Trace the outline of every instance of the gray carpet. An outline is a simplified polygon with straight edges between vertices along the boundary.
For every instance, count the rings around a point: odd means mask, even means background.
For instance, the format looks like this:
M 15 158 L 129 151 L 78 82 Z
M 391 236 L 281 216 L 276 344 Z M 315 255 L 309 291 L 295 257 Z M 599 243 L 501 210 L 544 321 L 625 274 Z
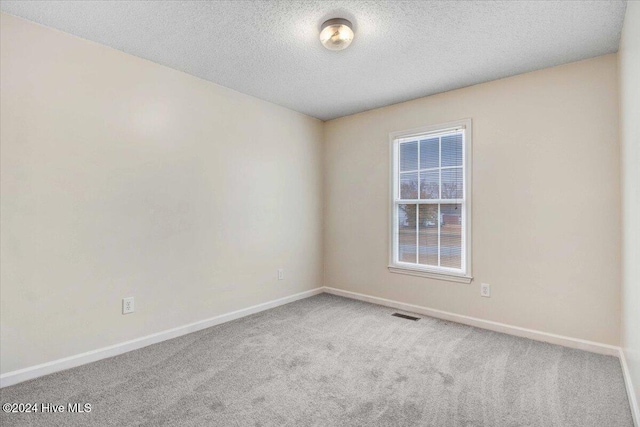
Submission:
M 1 426 L 23 425 L 200 426 L 531 426 L 633 426 L 619 359 L 505 335 L 426 317 L 415 322 L 390 316 L 396 310 L 324 294 L 132 352 L 0 390 L 1 402 L 92 403 L 92 411 L 87 414 L 1 414 Z

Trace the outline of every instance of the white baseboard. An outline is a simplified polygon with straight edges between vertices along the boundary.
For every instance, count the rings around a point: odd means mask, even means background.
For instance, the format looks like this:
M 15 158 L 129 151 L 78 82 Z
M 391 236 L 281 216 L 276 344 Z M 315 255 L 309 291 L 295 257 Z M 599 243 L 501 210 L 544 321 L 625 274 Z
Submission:
M 510 325 L 457 314 L 430 308 L 362 294 L 324 286 L 324 292 L 336 295 L 385 306 L 437 318 L 493 331 L 559 345 L 606 355 L 619 357 L 619 347 L 585 340 L 568 337 Z
M 619 356 L 622 368 L 627 393 L 635 426 L 638 427 L 640 426 L 640 412 L 633 385 L 631 380 L 631 376 L 629 370 L 626 360 L 624 349 L 620 348 Z
M 0 388 L 12 385 L 42 376 L 122 354 L 134 350 L 184 335 L 237 319 L 279 306 L 322 293 L 324 288 L 317 288 L 299 293 L 253 306 L 182 326 L 121 343 L 30 367 L 6 373 L 0 376 Z

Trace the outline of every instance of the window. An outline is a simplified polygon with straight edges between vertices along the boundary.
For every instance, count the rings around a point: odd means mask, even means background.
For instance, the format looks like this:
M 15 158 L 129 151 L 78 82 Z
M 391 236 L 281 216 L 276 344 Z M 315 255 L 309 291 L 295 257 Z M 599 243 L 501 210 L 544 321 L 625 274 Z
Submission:
M 468 283 L 472 280 L 471 273 L 471 119 L 441 125 L 390 134 L 392 157 L 391 226 L 390 271 L 394 272 Z

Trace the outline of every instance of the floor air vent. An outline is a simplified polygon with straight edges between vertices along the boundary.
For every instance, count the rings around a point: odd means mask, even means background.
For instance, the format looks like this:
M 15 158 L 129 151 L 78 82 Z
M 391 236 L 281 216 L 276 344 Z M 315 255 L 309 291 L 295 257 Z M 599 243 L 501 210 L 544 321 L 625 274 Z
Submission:
M 398 317 L 410 320 L 415 321 L 419 320 L 420 318 L 407 315 L 398 313 L 393 313 L 392 316 Z

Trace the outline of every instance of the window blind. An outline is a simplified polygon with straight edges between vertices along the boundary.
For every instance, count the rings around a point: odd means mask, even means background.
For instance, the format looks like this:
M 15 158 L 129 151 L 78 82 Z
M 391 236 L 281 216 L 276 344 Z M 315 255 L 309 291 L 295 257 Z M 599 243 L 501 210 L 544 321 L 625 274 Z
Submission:
M 465 225 L 465 176 L 464 129 L 454 129 L 436 134 L 427 134 L 404 137 L 397 140 L 397 175 L 394 179 L 396 187 L 395 214 L 396 220 L 395 233 L 396 262 L 412 264 L 440 269 L 463 271 L 465 267 L 464 247 Z

